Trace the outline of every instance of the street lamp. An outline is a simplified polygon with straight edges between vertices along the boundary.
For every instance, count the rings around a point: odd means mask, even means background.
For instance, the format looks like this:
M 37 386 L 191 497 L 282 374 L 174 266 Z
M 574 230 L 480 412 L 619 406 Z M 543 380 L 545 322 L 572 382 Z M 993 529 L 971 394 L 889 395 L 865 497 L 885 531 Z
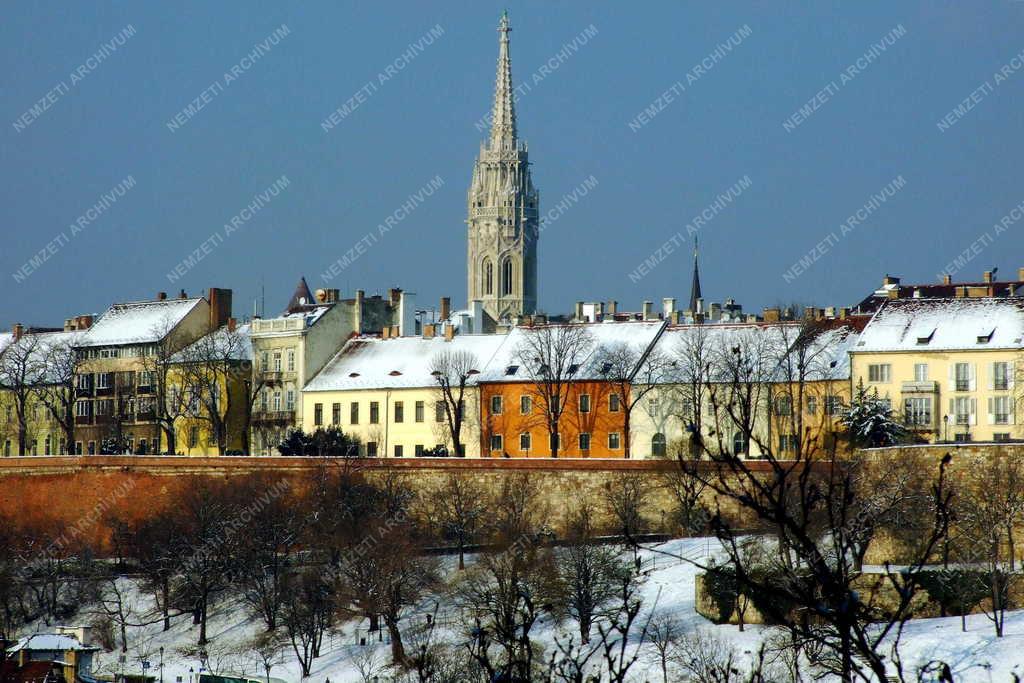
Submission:
M 944 430 L 944 435 L 943 440 L 948 442 L 948 431 L 949 415 L 947 414 L 943 416 Z
M 160 683 L 164 683 L 163 677 L 164 661 L 163 663 L 164 647 L 160 646 L 159 650 L 160 658 L 160 665 L 159 663 L 160 671 Z

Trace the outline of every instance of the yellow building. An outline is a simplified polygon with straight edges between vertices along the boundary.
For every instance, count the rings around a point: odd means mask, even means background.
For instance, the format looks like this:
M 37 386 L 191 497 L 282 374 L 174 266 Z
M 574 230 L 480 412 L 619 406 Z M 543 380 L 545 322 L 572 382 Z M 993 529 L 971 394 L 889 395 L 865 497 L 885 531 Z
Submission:
M 652 352 L 669 362 L 670 371 L 653 378 L 652 384 L 634 383 L 633 447 L 636 457 L 688 456 L 695 452 L 694 442 L 698 433 L 701 445 L 696 453 L 731 454 L 757 459 L 769 453 L 778 458 L 813 457 L 831 448 L 838 420 L 850 396 L 848 351 L 857 340 L 857 325 L 847 320 L 816 320 L 772 323 L 682 325 L 668 327 Z
M 354 338 L 307 384 L 302 393 L 302 427 L 308 434 L 319 427 L 336 426 L 362 443 L 362 454 L 371 457 L 406 457 L 420 455 L 441 445 L 454 454 L 452 438 L 443 398 L 435 372 L 439 359 L 449 359 L 451 367 L 460 368 L 466 382 L 463 400 L 463 423 L 459 439 L 467 456 L 479 457 L 480 433 L 480 412 L 476 379 L 507 340 L 508 335 L 498 334 L 440 337 Z M 458 393 L 457 377 L 453 376 L 453 392 Z
M 169 404 L 182 406 L 174 419 L 177 453 L 190 456 L 209 456 L 229 454 L 248 454 L 248 432 L 250 428 L 254 396 L 252 386 L 252 349 L 249 324 L 237 325 L 232 318 L 228 324 L 200 338 L 173 357 L 168 375 Z
M 928 441 L 1006 441 L 1024 436 L 1016 418 L 1015 382 L 1024 334 L 1024 301 L 1016 298 L 917 299 L 888 300 L 872 317 L 851 353 L 853 386 L 860 384 L 890 403 L 893 409 L 919 438 Z

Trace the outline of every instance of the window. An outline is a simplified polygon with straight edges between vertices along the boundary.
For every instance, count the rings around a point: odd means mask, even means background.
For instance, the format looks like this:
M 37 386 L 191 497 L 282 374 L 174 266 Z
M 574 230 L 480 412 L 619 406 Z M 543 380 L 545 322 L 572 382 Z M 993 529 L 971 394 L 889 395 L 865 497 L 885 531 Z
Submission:
M 521 451 L 529 451 L 531 447 L 532 440 L 531 439 L 531 435 L 528 431 L 520 434 L 519 439 L 519 447 Z
M 889 383 L 891 374 L 891 364 L 869 364 L 868 369 L 868 381 L 872 383 Z
M 590 433 L 584 432 L 579 434 L 578 442 L 580 451 L 585 452 L 590 450 L 591 442 L 591 437 Z
M 263 351 L 261 354 L 261 362 L 260 360 L 261 371 L 266 372 L 269 368 L 269 355 L 267 351 Z
M 435 401 L 435 422 L 441 423 L 446 420 L 446 401 Z
M 394 405 L 394 423 L 404 423 L 404 403 L 400 401 L 396 401 Z
M 294 410 L 295 406 L 295 390 L 288 390 L 286 394 L 286 410 Z
M 415 457 L 423 457 L 424 453 L 424 445 L 420 444 L 416 444 L 414 448 L 414 453 Z
M 609 395 L 609 411 L 614 413 L 620 411 L 620 398 L 617 393 L 613 393 Z
M 490 451 L 503 451 L 502 435 L 498 434 L 493 434 L 490 438 Z
M 841 396 L 830 395 L 825 398 L 825 411 L 826 415 L 833 416 L 840 415 L 843 411 L 843 402 Z
M 1011 388 L 1011 381 L 1009 369 L 1009 363 L 1005 362 L 997 362 L 992 364 L 992 389 L 999 391 L 1005 391 Z
M 420 423 L 424 422 L 425 405 L 423 401 L 416 401 L 414 407 L 414 419 L 416 423 Z
M 38 455 L 38 440 L 34 438 L 31 444 L 31 455 L 35 456 Z
M 924 427 L 931 426 L 932 422 L 932 410 L 931 399 L 927 397 L 912 397 L 904 400 L 904 413 L 906 423 L 911 426 Z
M 359 404 L 355 402 L 350 404 L 350 424 L 354 425 L 359 424 Z
M 323 426 L 323 403 L 314 403 L 314 426 Z
M 195 448 L 198 446 L 199 438 L 199 429 L 196 425 L 189 428 L 188 437 L 188 448 Z
M 561 433 L 557 434 L 549 434 L 549 447 L 553 453 L 555 450 L 562 451 L 562 446 L 563 442 Z
M 76 417 L 88 417 L 90 413 L 90 402 L 85 400 L 76 401 Z
M 817 408 L 817 396 L 807 396 L 805 403 L 806 408 L 806 412 L 811 415 L 816 414 Z
M 377 442 L 371 441 L 366 443 L 366 453 L 367 457 L 377 457 Z
M 281 411 L 282 403 L 282 397 L 280 391 L 274 391 L 272 397 L 272 407 L 274 412 L 278 412 Z
M 483 289 L 485 294 L 490 295 L 494 294 L 494 289 L 493 285 L 494 279 L 494 270 L 492 262 L 485 260 L 483 264 Z
M 954 434 L 954 442 L 964 443 L 972 441 L 968 432 L 959 432 Z
M 82 374 L 77 377 L 77 388 L 81 391 L 89 391 L 91 384 L 92 374 Z
M 780 452 L 796 452 L 798 444 L 796 435 L 792 434 L 781 434 L 779 437 L 779 448 Z
M 491 414 L 498 415 L 502 414 L 503 406 L 502 395 L 492 395 L 490 400 Z
M 659 432 L 653 435 L 651 443 L 651 452 L 653 456 L 660 457 L 664 457 L 667 452 L 667 447 L 665 434 Z
M 969 391 L 973 390 L 971 383 L 971 365 L 968 363 L 956 363 L 954 367 L 954 391 Z
M 612 450 L 620 449 L 621 445 L 621 439 L 620 434 L 616 432 L 608 433 L 608 448 Z
M 45 444 L 45 448 L 44 453 L 47 454 L 51 454 L 51 439 L 48 435 L 44 442 Z
M 275 351 L 273 354 L 273 370 L 276 372 L 281 372 L 282 368 L 282 353 L 279 351 Z
M 102 389 L 106 389 L 110 388 L 111 373 L 99 373 L 97 377 L 97 388 Z
M 749 449 L 749 443 L 745 435 L 742 431 L 736 431 L 733 436 L 733 454 L 738 456 L 747 454 Z
M 918 363 L 914 365 L 914 382 L 924 382 L 928 381 L 928 365 L 925 363 Z
M 579 413 L 590 413 L 590 394 L 581 394 L 579 397 Z
M 103 416 L 107 416 L 112 414 L 113 405 L 111 400 L 100 400 L 96 402 L 97 414 Z
M 776 396 L 775 406 L 776 414 L 780 416 L 788 416 L 792 415 L 792 398 L 786 395 Z
M 990 424 L 1005 425 L 1013 423 L 1014 402 L 1012 398 L 1006 395 L 994 397 L 989 399 L 989 410 Z
M 520 395 L 520 411 L 521 415 L 529 415 L 532 411 L 532 397 L 525 395 Z
M 261 401 L 261 410 L 266 413 L 268 410 L 269 392 L 265 390 L 261 392 L 260 403 Z
M 369 417 L 369 424 L 379 424 L 379 402 L 373 401 L 370 402 Z
M 403 457 L 404 450 L 402 445 L 394 445 L 394 457 L 398 458 Z
M 295 371 L 295 351 L 290 349 L 287 353 L 287 369 L 290 373 Z
M 993 441 L 998 442 L 1006 442 L 1010 441 L 1010 433 L 993 433 Z
M 96 441 L 90 440 L 87 445 L 87 451 L 88 455 L 96 455 Z
M 4 455 L 5 457 L 9 457 L 11 453 L 11 443 L 9 439 L 4 441 Z
M 76 441 L 75 446 L 75 455 L 82 455 L 83 451 L 83 443 L 80 441 Z
M 332 425 L 339 425 L 341 422 L 341 403 L 332 403 Z
M 502 295 L 511 295 L 513 291 L 513 268 L 511 260 L 507 260 L 503 263 L 502 270 Z
M 954 422 L 958 425 L 966 425 L 973 424 L 973 419 L 974 411 L 972 408 L 973 399 L 966 397 L 958 397 L 951 400 L 951 411 L 954 415 Z

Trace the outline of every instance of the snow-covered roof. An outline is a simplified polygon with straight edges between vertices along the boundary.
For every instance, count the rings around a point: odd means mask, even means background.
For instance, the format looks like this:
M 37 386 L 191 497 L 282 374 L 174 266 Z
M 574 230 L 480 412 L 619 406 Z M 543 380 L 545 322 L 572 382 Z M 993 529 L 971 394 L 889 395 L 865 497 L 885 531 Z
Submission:
M 53 332 L 39 332 L 25 333 L 19 341 L 7 345 L 7 348 L 25 347 L 29 355 L 28 362 L 32 369 L 32 376 L 33 382 L 42 384 L 51 383 L 60 380 L 52 374 L 60 369 L 50 363 L 50 356 L 60 345 L 65 344 L 70 348 L 74 348 L 85 333 L 81 331 L 55 331 Z
M 14 341 L 14 337 L 13 333 L 7 332 L 3 333 L 0 333 L 0 354 Z
M 55 651 L 59 652 L 89 650 L 99 650 L 100 648 L 92 646 L 85 646 L 74 636 L 59 634 L 34 634 L 22 638 L 14 645 L 7 652 L 30 651 Z
M 1012 298 L 911 299 L 888 300 L 873 316 L 851 350 L 859 352 L 945 350 L 1020 349 L 1024 338 L 1024 300 Z
M 170 362 L 175 363 L 183 362 L 196 356 L 195 352 L 206 353 L 207 345 L 212 342 L 215 350 L 213 359 L 222 360 L 252 360 L 253 356 L 251 340 L 251 326 L 247 323 L 236 326 L 234 333 L 229 332 L 228 327 L 223 326 L 194 342 L 171 357 Z
M 595 380 L 605 378 L 601 371 L 609 352 L 623 345 L 634 351 L 638 360 L 650 347 L 666 324 L 660 321 L 609 321 L 598 323 L 576 323 L 569 325 L 550 325 L 553 331 L 583 327 L 591 338 L 587 350 L 581 356 L 578 369 L 571 373 L 574 380 Z M 527 335 L 531 334 L 531 327 L 516 327 L 509 334 L 509 342 L 501 347 L 493 360 L 478 378 L 478 382 L 529 382 L 535 375 L 524 364 L 523 354 L 526 349 Z
M 477 370 L 482 372 L 496 354 L 508 342 L 510 334 L 481 334 L 477 335 L 456 335 L 450 342 L 442 338 L 403 337 L 387 339 L 371 337 L 352 338 L 303 389 L 308 392 L 371 389 L 431 387 L 436 385 L 436 379 L 431 374 L 431 361 L 435 355 L 447 351 L 463 351 L 471 353 L 478 359 L 480 366 Z M 475 374 L 470 377 L 471 383 L 480 376 Z
M 83 335 L 80 345 L 84 347 L 109 346 L 158 342 L 179 324 L 204 299 L 200 298 L 174 299 L 113 304 Z

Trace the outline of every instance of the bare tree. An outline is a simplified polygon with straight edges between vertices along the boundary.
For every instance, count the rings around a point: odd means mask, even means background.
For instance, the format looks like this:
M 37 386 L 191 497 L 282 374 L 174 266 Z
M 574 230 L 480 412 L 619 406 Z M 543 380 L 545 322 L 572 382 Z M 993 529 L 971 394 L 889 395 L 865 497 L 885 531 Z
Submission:
M 78 336 L 62 334 L 60 340 L 47 345 L 45 356 L 45 380 L 40 388 L 39 397 L 54 421 L 59 424 L 64 436 L 64 453 L 73 452 L 75 441 L 75 406 L 77 395 L 76 379 L 80 363 L 76 349 Z
M 600 349 L 597 361 L 599 371 L 603 378 L 611 385 L 622 412 L 623 426 L 624 454 L 627 459 L 631 457 L 631 429 L 634 409 L 665 380 L 667 374 L 672 368 L 670 358 L 657 349 L 649 349 L 622 342 Z
M 290 643 L 301 667 L 303 677 L 309 676 L 313 661 L 320 653 L 323 636 L 330 624 L 335 605 L 332 585 L 322 580 L 321 574 L 309 568 L 294 574 L 285 593 L 281 620 Z
M 251 345 L 248 335 L 233 327 L 224 327 L 202 337 L 182 350 L 174 359 L 182 375 L 182 389 L 202 406 L 194 418 L 208 423 L 210 431 L 217 445 L 219 454 L 223 455 L 228 448 L 230 420 L 235 409 L 234 403 L 238 398 L 235 385 L 251 377 L 251 368 L 248 359 L 251 354 Z M 242 400 L 250 399 L 247 394 Z
M 656 661 L 662 673 L 662 683 L 669 683 L 669 674 L 670 670 L 674 671 L 674 663 L 679 647 L 680 641 L 684 636 L 682 624 L 674 615 L 663 612 L 659 612 L 652 617 L 649 627 L 649 641 L 654 650 Z
M 542 325 L 525 329 L 516 353 L 532 384 L 530 391 L 541 410 L 541 415 L 549 437 L 551 457 L 558 458 L 561 420 L 571 395 L 575 376 L 592 351 L 594 339 L 584 324 L 563 325 Z
M 193 412 L 196 407 L 192 402 L 192 394 L 174 380 L 174 365 L 175 355 L 189 341 L 168 319 L 157 324 L 152 331 L 152 336 L 157 340 L 148 346 L 147 353 L 143 356 L 141 366 L 151 381 L 153 415 L 159 430 L 158 435 L 163 435 L 164 453 L 172 455 L 177 452 L 176 421 L 181 417 Z M 160 453 L 159 439 L 153 453 Z
M 454 455 L 461 457 L 465 455 L 465 447 L 462 441 L 462 432 L 465 421 L 476 412 L 466 411 L 467 387 L 473 375 L 478 374 L 479 359 L 469 351 L 448 349 L 435 354 L 430 361 L 430 371 L 436 382 L 439 399 L 444 405 L 447 430 Z
M 270 675 L 273 668 L 284 663 L 283 649 L 286 641 L 281 633 L 274 631 L 260 633 L 253 637 L 245 646 L 243 654 L 257 661 L 263 670 L 266 683 L 270 683 Z
M 479 537 L 484 528 L 488 507 L 485 489 L 467 477 L 452 473 L 448 477 L 443 485 L 436 489 L 430 497 L 431 508 L 430 512 L 443 537 L 456 543 L 459 555 L 459 570 L 465 569 L 465 548 Z
M 0 390 L 4 390 L 10 398 L 16 424 L 16 433 L 18 456 L 26 455 L 29 441 L 33 405 L 39 393 L 44 371 L 39 352 L 39 334 L 24 334 L 0 353 Z

